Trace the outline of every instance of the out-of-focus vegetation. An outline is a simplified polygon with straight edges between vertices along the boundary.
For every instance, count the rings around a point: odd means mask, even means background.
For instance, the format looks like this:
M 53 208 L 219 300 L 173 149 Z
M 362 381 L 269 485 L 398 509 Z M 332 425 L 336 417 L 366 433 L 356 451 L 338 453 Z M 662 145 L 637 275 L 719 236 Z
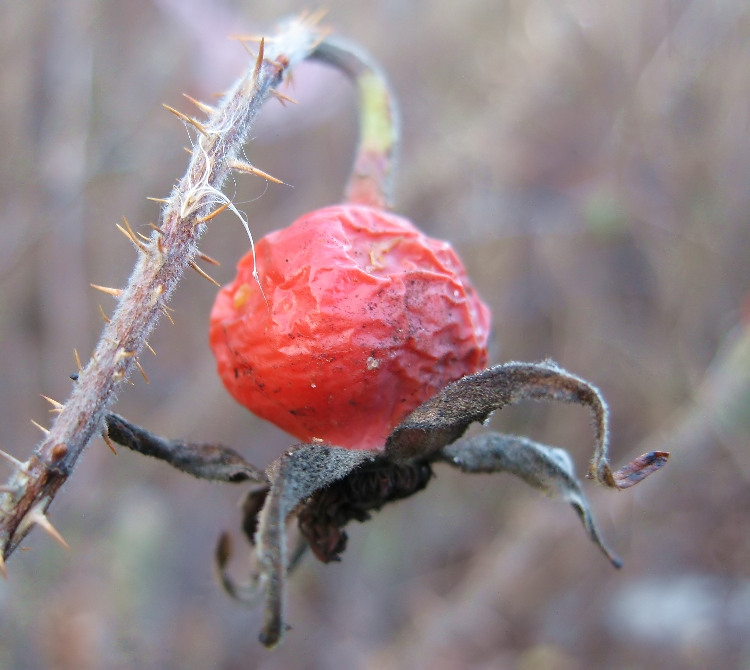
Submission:
M 494 314 L 496 361 L 551 358 L 601 387 L 612 408 L 614 461 L 619 464 L 650 447 L 673 452 L 670 466 L 632 491 L 615 494 L 587 488 L 604 531 L 626 564 L 616 573 L 591 546 L 568 507 L 540 498 L 512 478 L 441 471 L 425 492 L 351 529 L 344 562 L 326 567 L 309 559 L 291 581 L 288 619 L 295 626 L 281 649 L 269 655 L 256 641 L 260 614 L 226 598 L 211 575 L 212 548 L 221 529 L 238 529 L 240 490 L 193 480 L 165 465 L 94 442 L 50 513 L 72 548 L 66 552 L 37 532 L 9 562 L 9 582 L 0 584 L 0 668 L 523 668 L 737 668 L 750 666 L 750 335 L 750 8 L 741 1 L 601 3 L 591 0 L 329 3 L 328 24 L 367 47 L 390 74 L 402 104 L 404 138 L 397 207 L 427 231 L 453 241 Z M 0 448 L 25 458 L 39 438 L 28 419 L 47 420 L 40 392 L 64 401 L 75 366 L 73 348 L 86 354 L 98 336 L 107 299 L 88 284 L 123 285 L 135 258 L 133 250 L 113 226 L 124 214 L 135 227 L 157 220 L 158 206 L 144 197 L 165 195 L 185 169 L 187 135 L 160 103 L 188 109 L 181 93 L 208 100 L 240 74 L 249 57 L 227 34 L 260 31 L 301 3 L 36 0 L 0 4 Z M 295 188 L 248 179 L 229 186 L 258 236 L 340 196 L 354 143 L 353 96 L 339 75 L 305 64 L 294 76 L 295 108 L 269 102 L 246 153 L 252 162 Z M 143 361 L 150 378 L 123 392 L 116 411 L 160 434 L 232 444 L 258 465 L 265 465 L 290 440 L 232 403 L 214 373 L 205 330 L 215 288 L 196 275 L 186 277 L 175 298 L 175 327 L 164 321 L 151 341 L 159 357 Z M 571 449 L 583 474 L 591 441 L 585 410 L 537 405 L 497 414 L 495 425 Z M 225 283 L 247 242 L 240 224 L 227 213 L 212 222 L 201 249 L 224 263 L 213 275 Z

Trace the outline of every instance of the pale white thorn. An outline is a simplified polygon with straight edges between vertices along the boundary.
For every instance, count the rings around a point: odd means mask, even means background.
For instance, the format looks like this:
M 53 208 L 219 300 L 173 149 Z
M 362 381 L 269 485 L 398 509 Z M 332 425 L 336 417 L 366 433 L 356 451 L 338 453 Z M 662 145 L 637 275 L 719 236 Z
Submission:
M 117 298 L 119 298 L 123 291 L 122 289 L 112 288 L 94 284 L 93 283 L 89 285 L 95 289 L 102 292 Z M 120 228 L 119 224 L 117 228 Z
M 50 403 L 53 407 L 55 409 L 59 410 L 64 408 L 63 404 L 57 401 L 52 398 L 42 394 L 40 394 L 41 397 Z
M 46 435 L 49 434 L 50 431 L 46 428 L 34 420 L 30 419 L 31 423 Z
M 19 460 L 10 454 L 0 449 L 0 458 L 4 459 L 11 464 L 17 469 L 22 472 L 26 473 L 27 464 Z
M 48 534 L 64 548 L 69 549 L 70 547 L 63 537 L 50 521 L 48 517 L 39 509 L 34 509 L 29 514 L 29 523 L 37 525 Z

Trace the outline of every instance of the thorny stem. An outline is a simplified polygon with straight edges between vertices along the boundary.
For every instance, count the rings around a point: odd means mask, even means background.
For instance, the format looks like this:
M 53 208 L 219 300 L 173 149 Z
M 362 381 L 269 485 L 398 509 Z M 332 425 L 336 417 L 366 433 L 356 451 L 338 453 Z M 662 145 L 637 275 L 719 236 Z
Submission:
M 71 474 L 86 445 L 102 429 L 106 410 L 115 398 L 116 390 L 137 366 L 137 357 L 156 324 L 181 276 L 197 254 L 197 242 L 204 231 L 210 210 L 228 199 L 219 190 L 232 169 L 242 164 L 237 159 L 257 112 L 270 93 L 279 86 L 290 67 L 309 56 L 320 44 L 323 35 L 311 20 L 298 19 L 283 25 L 264 50 L 262 42 L 257 60 L 235 84 L 205 122 L 200 123 L 184 117 L 200 132 L 186 174 L 173 189 L 162 211 L 160 227 L 146 244 L 139 244 L 142 252 L 126 287 L 121 294 L 116 311 L 102 333 L 89 362 L 80 373 L 73 391 L 49 432 L 29 459 L 18 467 L 0 493 L 0 569 L 34 524 L 44 525 L 46 510 L 59 489 Z
M 345 191 L 345 198 L 347 202 L 382 208 L 391 208 L 393 201 L 394 166 L 396 162 L 400 135 L 400 123 L 397 106 L 386 76 L 379 66 L 354 44 L 340 38 L 328 38 L 318 46 L 310 58 L 330 64 L 346 73 L 356 85 L 359 107 L 359 141 L 353 167 Z

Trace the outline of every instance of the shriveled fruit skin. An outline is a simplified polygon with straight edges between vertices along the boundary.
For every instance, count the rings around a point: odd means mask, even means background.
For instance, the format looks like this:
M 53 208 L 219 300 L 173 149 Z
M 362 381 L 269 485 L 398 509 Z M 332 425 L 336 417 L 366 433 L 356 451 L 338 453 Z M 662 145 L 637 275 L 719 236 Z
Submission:
M 239 261 L 237 277 L 219 292 L 210 316 L 210 342 L 223 384 L 240 404 L 305 442 L 315 438 L 350 449 L 382 449 L 387 435 L 407 414 L 447 384 L 486 366 L 490 313 L 469 282 L 464 267 L 448 243 L 427 237 L 406 219 L 381 210 L 359 205 L 338 205 L 307 213 L 287 228 L 269 234 L 256 244 L 256 260 L 260 286 L 253 276 L 253 260 L 250 252 Z

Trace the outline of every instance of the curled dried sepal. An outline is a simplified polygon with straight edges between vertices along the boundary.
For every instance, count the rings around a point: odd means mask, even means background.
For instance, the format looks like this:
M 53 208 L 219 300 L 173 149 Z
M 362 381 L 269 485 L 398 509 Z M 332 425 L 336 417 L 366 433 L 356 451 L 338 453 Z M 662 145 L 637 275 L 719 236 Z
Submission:
M 235 450 L 221 445 L 192 443 L 182 440 L 170 440 L 154 435 L 141 427 L 130 423 L 118 415 L 110 413 L 106 416 L 107 436 L 121 445 L 148 456 L 163 460 L 178 469 L 201 479 L 233 483 L 249 481 L 266 482 L 264 473 L 245 461 Z
M 527 400 L 544 400 L 579 404 L 588 407 L 592 415 L 595 441 L 594 452 L 588 475 L 604 485 L 613 488 L 626 488 L 633 485 L 662 466 L 669 455 L 664 452 L 643 455 L 614 474 L 608 464 L 608 410 L 601 393 L 590 383 L 568 372 L 549 359 L 539 363 L 510 362 L 490 368 L 447 385 L 442 391 L 416 409 L 393 430 L 386 443 L 386 453 L 393 459 L 400 460 L 435 452 L 461 437 L 472 422 L 484 422 L 495 410 Z
M 257 578 L 244 583 L 237 583 L 229 574 L 227 568 L 232 556 L 233 552 L 231 535 L 226 532 L 222 532 L 217 542 L 214 555 L 217 574 L 221 585 L 224 590 L 229 596 L 238 601 L 249 605 L 253 605 L 257 603 L 262 594 L 258 584 Z
M 470 438 L 460 439 L 472 421 L 483 421 L 496 409 L 525 400 L 546 400 L 582 404 L 591 410 L 596 441 L 592 465 L 599 481 L 615 488 L 630 487 L 666 463 L 666 452 L 649 452 L 614 473 L 607 463 L 607 408 L 597 388 L 548 361 L 540 363 L 506 363 L 451 383 L 411 413 L 392 431 L 383 450 L 353 450 L 316 442 L 294 446 L 274 461 L 264 473 L 250 466 L 233 450 L 213 445 L 199 445 L 156 437 L 112 414 L 107 417 L 111 437 L 134 450 L 165 460 L 173 466 L 201 478 L 225 481 L 253 480 L 263 485 L 247 495 L 243 507 L 243 531 L 255 547 L 256 568 L 246 583 L 236 583 L 226 570 L 232 554 L 229 537 L 223 534 L 216 549 L 216 566 L 222 586 L 234 598 L 249 604 L 264 596 L 264 625 L 259 639 L 269 648 L 278 645 L 287 629 L 284 613 L 285 578 L 309 545 L 321 561 L 337 560 L 345 545 L 344 527 L 349 520 L 366 521 L 370 512 L 421 490 L 431 478 L 433 462 L 444 461 L 467 472 L 509 472 L 548 494 L 564 499 L 573 506 L 590 537 L 616 568 L 622 566 L 619 558 L 606 546 L 599 534 L 586 499 L 575 476 L 571 458 L 564 450 L 539 444 L 525 438 L 490 432 Z M 287 525 L 296 515 L 300 532 L 296 542 L 288 549 Z
M 661 468 L 667 463 L 669 456 L 669 452 L 659 451 L 651 451 L 640 456 L 611 474 L 616 488 L 622 490 L 633 486 L 641 481 L 646 477 Z
M 614 567 L 620 568 L 623 562 L 606 546 L 597 529 L 588 503 L 575 476 L 572 459 L 565 450 L 540 444 L 523 437 L 488 432 L 469 438 L 460 440 L 441 451 L 441 459 L 469 473 L 486 473 L 507 472 L 520 478 L 530 485 L 541 490 L 550 497 L 559 497 L 571 504 L 581 520 L 591 539 L 601 550 Z

